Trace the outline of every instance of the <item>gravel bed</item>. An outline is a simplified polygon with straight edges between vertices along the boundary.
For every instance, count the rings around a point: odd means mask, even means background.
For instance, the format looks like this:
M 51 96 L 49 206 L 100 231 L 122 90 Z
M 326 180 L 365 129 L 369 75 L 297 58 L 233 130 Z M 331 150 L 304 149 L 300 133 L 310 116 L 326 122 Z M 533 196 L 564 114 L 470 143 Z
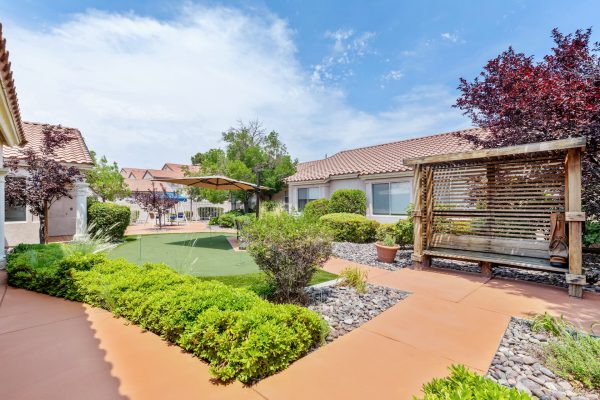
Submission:
M 587 391 L 583 387 L 578 387 L 559 377 L 543 365 L 542 356 L 543 343 L 548 341 L 548 337 L 542 333 L 534 333 L 531 329 L 530 322 L 522 319 L 513 318 L 507 329 L 487 374 L 489 378 L 500 384 L 511 387 L 515 387 L 526 392 L 539 399 L 599 400 L 598 394 Z
M 374 243 L 361 244 L 342 242 L 333 242 L 333 255 L 340 258 L 367 265 L 392 271 L 411 266 L 411 257 L 412 250 L 399 250 L 394 263 L 390 264 L 379 262 L 377 258 L 376 249 Z M 533 271 L 506 267 L 493 267 L 493 277 L 499 277 L 533 282 L 552 285 L 560 287 L 567 287 L 564 274 Z M 583 258 L 588 284 L 583 289 L 600 293 L 600 254 L 592 253 L 584 253 Z M 465 262 L 453 260 L 433 259 L 432 267 L 479 273 L 481 268 L 475 263 Z
M 358 294 L 354 288 L 343 286 L 331 286 L 312 288 L 308 288 L 309 304 L 308 308 L 319 313 L 330 325 L 331 331 L 326 340 L 330 342 L 358 327 L 399 302 L 406 297 L 408 293 L 395 289 L 368 284 L 366 293 Z
M 362 264 L 384 269 L 393 271 L 407 267 L 411 265 L 411 249 L 403 250 L 399 250 L 395 258 L 395 262 L 390 264 L 381 262 L 377 260 L 377 252 L 374 243 L 369 243 L 363 244 L 344 242 L 333 242 L 333 255 L 336 257 L 341 258 Z

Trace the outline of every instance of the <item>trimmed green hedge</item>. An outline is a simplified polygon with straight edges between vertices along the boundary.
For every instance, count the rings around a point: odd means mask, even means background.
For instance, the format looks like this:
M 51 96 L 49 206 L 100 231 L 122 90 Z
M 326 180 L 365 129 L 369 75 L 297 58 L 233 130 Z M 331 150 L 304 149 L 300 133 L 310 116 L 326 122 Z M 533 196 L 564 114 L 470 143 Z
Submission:
M 244 214 L 242 210 L 231 210 L 227 212 L 220 215 L 221 216 L 211 218 L 208 225 L 218 225 L 222 227 L 233 228 L 235 224 L 236 217 L 243 216 Z
M 368 219 L 361 215 L 349 213 L 335 213 L 325 215 L 320 218 L 321 223 L 322 223 L 331 230 L 334 240 L 338 241 L 360 243 L 366 243 L 376 240 L 379 223 L 376 221 Z
M 491 400 L 495 399 L 502 400 L 530 400 L 534 399 L 530 395 L 515 388 L 511 388 L 503 386 L 489 379 L 468 370 L 463 365 L 454 365 L 449 368 L 451 373 L 449 377 L 441 379 L 436 378 L 422 386 L 425 396 L 420 400 L 446 400 L 451 399 L 472 400 L 487 399 Z M 416 396 L 414 400 L 419 400 Z
M 247 289 L 235 289 L 215 281 L 203 281 L 194 277 L 179 274 L 164 264 L 146 264 L 140 267 L 123 259 L 110 260 L 101 254 L 74 254 L 61 259 L 56 248 L 50 247 L 23 249 L 11 256 L 7 267 L 11 285 L 81 301 L 104 308 L 137 324 L 176 344 L 209 362 L 211 374 L 224 381 L 237 379 L 243 382 L 251 382 L 280 371 L 322 342 L 327 334 L 327 324 L 314 312 L 298 306 L 271 304 Z M 33 252 L 54 254 L 45 263 L 29 264 L 24 255 Z
M 107 202 L 93 202 L 88 209 L 88 222 L 89 232 L 92 237 L 99 236 L 105 237 L 112 241 L 117 241 L 122 239 L 126 229 L 130 222 L 131 214 L 130 208 L 126 206 Z
M 367 201 L 366 195 L 363 190 L 355 189 L 339 189 L 332 194 L 329 203 L 329 213 L 351 213 L 363 215 L 366 215 Z
M 307 219 L 316 221 L 321 217 L 329 213 L 329 200 L 325 198 L 314 200 L 307 203 L 302 211 L 302 215 Z
M 590 246 L 596 244 L 600 244 L 600 221 L 590 221 L 585 221 L 585 227 L 584 231 L 583 240 L 585 246 Z

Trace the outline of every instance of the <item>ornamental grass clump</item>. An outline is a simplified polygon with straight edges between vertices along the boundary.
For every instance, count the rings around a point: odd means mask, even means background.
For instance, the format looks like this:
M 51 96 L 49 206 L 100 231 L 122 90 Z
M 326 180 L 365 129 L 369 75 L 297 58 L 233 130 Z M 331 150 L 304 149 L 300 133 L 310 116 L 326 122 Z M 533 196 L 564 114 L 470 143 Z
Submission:
M 367 281 L 368 272 L 365 270 L 358 267 L 347 267 L 341 271 L 340 276 L 342 277 L 342 281 L 338 284 L 345 286 L 353 287 L 357 293 L 365 293 L 367 289 L 366 279 Z
M 248 244 L 248 251 L 262 271 L 266 274 L 268 282 L 272 285 L 273 289 L 272 299 L 277 302 L 284 303 L 306 304 L 307 296 L 304 289 L 307 285 L 316 271 L 321 268 L 330 256 L 332 251 L 332 240 L 329 232 L 319 224 L 315 224 L 306 218 L 296 218 L 286 213 L 267 213 L 251 225 L 246 227 L 243 232 L 245 240 Z
M 548 367 L 558 375 L 565 379 L 579 382 L 589 389 L 600 389 L 600 338 L 577 331 L 573 325 L 565 321 L 563 317 L 556 318 L 545 313 L 535 316 L 532 322 L 532 331 L 545 331 L 552 336 L 544 348 L 544 356 Z

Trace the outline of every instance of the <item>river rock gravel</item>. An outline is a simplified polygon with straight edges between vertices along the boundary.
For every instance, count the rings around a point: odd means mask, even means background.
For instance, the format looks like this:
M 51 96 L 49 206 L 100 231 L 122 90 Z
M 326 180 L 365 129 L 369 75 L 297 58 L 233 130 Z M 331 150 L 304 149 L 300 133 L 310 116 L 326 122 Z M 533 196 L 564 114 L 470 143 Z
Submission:
M 411 266 L 411 249 L 398 251 L 394 263 L 389 264 L 378 261 L 374 243 L 361 244 L 344 242 L 333 242 L 333 256 L 362 264 L 393 271 Z M 499 277 L 552 285 L 560 287 L 567 287 L 564 274 L 542 272 L 506 267 L 493 267 L 493 277 Z M 588 284 L 583 289 L 600 293 L 600 253 L 585 253 L 583 257 L 585 272 Z M 475 263 L 441 259 L 433 259 L 432 267 L 444 269 L 451 269 L 476 273 L 480 272 L 479 266 Z
M 343 286 L 324 286 L 313 288 L 308 288 L 309 304 L 308 308 L 319 313 L 329 323 L 331 330 L 326 340 L 330 342 L 358 327 L 378 315 L 407 297 L 408 293 L 395 289 L 367 284 L 367 290 L 364 294 L 357 293 L 354 288 Z
M 530 322 L 522 319 L 513 318 L 509 324 L 487 374 L 489 378 L 500 384 L 511 387 L 515 387 L 526 392 L 535 398 L 545 400 L 563 399 L 578 400 L 599 400 L 598 394 L 588 391 L 557 376 L 543 364 L 543 346 L 549 339 L 545 334 L 532 331 Z

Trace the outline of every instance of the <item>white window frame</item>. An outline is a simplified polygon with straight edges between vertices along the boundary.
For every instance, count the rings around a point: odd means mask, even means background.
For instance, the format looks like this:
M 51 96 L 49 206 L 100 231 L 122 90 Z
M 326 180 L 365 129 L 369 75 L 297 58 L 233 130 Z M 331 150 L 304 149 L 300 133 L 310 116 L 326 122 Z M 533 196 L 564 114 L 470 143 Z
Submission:
M 312 186 L 308 186 L 304 187 L 298 187 L 297 190 L 297 202 L 298 212 L 302 212 L 305 206 L 310 202 L 322 198 L 321 188 L 319 187 Z M 307 199 L 302 199 L 307 201 L 301 209 L 300 204 L 301 199 L 300 196 L 300 191 L 303 190 L 307 190 L 307 196 L 310 196 L 310 191 L 313 190 L 318 192 L 316 193 L 318 193 L 316 198 L 312 198 L 308 197 Z
M 371 197 L 371 211 L 373 216 L 383 216 L 398 217 L 407 216 L 406 210 L 404 210 L 399 214 L 393 214 L 391 211 L 391 193 L 390 184 L 403 184 L 408 185 L 409 191 L 408 190 L 409 200 L 408 204 L 410 204 L 412 200 L 412 182 L 407 180 L 394 180 L 392 181 L 375 181 L 371 183 L 370 195 Z M 388 213 L 376 213 L 375 210 L 375 193 L 374 193 L 376 185 L 388 185 Z

